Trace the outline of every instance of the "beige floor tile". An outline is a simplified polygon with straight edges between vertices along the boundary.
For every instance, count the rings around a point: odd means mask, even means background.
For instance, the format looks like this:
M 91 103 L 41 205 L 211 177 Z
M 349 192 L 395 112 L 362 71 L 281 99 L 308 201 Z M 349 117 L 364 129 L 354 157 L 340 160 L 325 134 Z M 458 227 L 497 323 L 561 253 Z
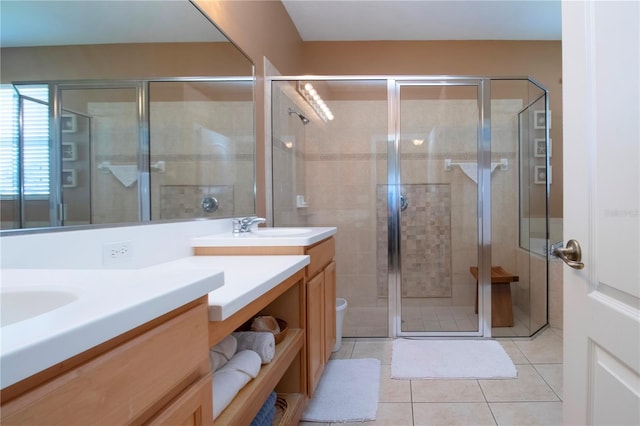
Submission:
M 477 321 L 473 321 L 469 319 L 465 318 L 461 318 L 461 319 L 456 318 L 455 322 L 456 322 L 458 330 L 469 331 L 476 331 L 478 328 Z
M 439 320 L 440 324 L 440 329 L 446 331 L 458 331 L 458 326 L 457 322 L 452 318 L 454 317 L 450 317 L 450 319 L 443 320 Z
M 559 399 L 555 393 L 532 366 L 523 364 L 517 365 L 518 375 L 517 379 L 492 380 L 479 380 L 480 385 L 484 393 L 486 400 L 490 402 L 542 401 L 558 401 Z
M 413 420 L 412 407 L 411 403 L 379 403 L 375 421 L 363 422 L 335 423 L 331 425 L 338 426 L 360 426 L 364 425 L 369 426 L 409 426 L 413 425 Z
M 546 426 L 562 424 L 562 402 L 522 402 L 520 403 L 490 403 L 490 408 L 496 420 L 498 425 L 544 425 Z
M 496 338 L 516 337 L 516 333 L 514 332 L 513 327 L 496 327 L 492 328 L 492 336 Z
M 379 401 L 382 402 L 412 402 L 411 391 L 411 382 L 408 380 L 397 380 L 391 378 L 391 365 L 381 365 L 381 379 Z
M 350 359 L 355 345 L 355 341 L 351 339 L 347 339 L 343 338 L 342 343 L 340 350 L 331 354 L 331 359 Z
M 484 402 L 480 403 L 413 403 L 414 419 L 414 425 L 494 425 L 496 424 L 487 403 Z
M 441 325 L 439 321 L 437 320 L 425 320 L 424 323 L 424 331 L 441 331 Z
M 388 335 L 388 331 L 386 326 L 382 327 L 383 326 L 360 326 L 354 328 L 348 333 L 345 331 L 343 335 L 346 336 L 371 337 L 372 338 L 380 338 Z
M 551 329 L 550 327 L 550 331 L 561 338 L 563 338 L 563 329 L 561 328 L 556 327 L 552 327 Z
M 382 364 L 391 364 L 392 352 L 392 340 L 366 341 L 357 340 L 352 354 L 352 358 L 375 358 L 380 360 Z
M 485 402 L 485 399 L 477 380 L 411 380 L 411 393 L 413 402 Z
M 563 364 L 535 364 L 534 367 L 542 377 L 551 387 L 562 400 L 563 376 Z
M 498 340 L 517 366 L 519 378 L 511 380 L 395 380 L 390 378 L 393 343 L 391 339 L 377 338 L 344 338 L 341 350 L 332 354 L 332 359 L 355 358 L 376 358 L 382 361 L 380 397 L 377 420 L 363 423 L 369 425 L 409 426 L 414 425 L 475 425 L 482 424 L 521 425 L 545 425 L 560 424 L 562 415 L 562 384 L 562 331 L 546 330 L 531 341 L 503 339 Z M 300 423 L 304 426 L 329 426 L 325 423 Z M 359 423 L 336 423 L 334 426 L 363 425 Z M 532 360 L 549 360 L 553 360 L 531 365 Z
M 563 363 L 563 344 L 562 337 L 552 330 L 548 329 L 542 332 L 542 334 L 531 340 L 516 340 L 514 343 L 532 364 L 559 363 Z
M 503 347 L 515 365 L 516 364 L 529 364 L 529 361 L 515 344 L 513 341 L 509 340 L 497 340 Z

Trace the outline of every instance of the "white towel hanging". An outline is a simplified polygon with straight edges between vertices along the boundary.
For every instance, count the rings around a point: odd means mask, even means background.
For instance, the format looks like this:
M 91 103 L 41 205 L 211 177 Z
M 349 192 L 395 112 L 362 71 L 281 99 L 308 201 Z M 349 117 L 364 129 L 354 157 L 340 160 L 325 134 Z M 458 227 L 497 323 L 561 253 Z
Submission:
M 477 184 L 477 164 L 475 163 L 460 163 L 459 166 L 464 173 L 474 182 Z M 497 168 L 499 163 L 492 163 L 491 166 L 491 171 L 493 174 L 493 171 Z
M 128 187 L 132 186 L 137 180 L 138 175 L 137 166 L 135 165 L 113 165 L 109 164 L 106 167 L 123 186 Z
M 444 163 L 445 167 L 445 171 L 450 171 L 453 166 L 459 166 L 464 173 L 475 183 L 477 184 L 478 168 L 477 163 L 473 162 L 453 162 L 449 159 L 445 159 Z M 501 171 L 502 170 L 508 170 L 508 159 L 502 158 L 500 162 L 491 162 L 491 174 L 499 167 Z

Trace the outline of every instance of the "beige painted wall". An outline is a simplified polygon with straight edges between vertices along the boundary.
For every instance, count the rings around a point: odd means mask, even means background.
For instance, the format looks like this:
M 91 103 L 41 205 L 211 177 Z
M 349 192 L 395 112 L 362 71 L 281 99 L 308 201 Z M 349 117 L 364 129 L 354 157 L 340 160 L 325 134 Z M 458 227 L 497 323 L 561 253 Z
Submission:
M 55 46 L 3 48 L 0 52 L 2 59 L 0 66 L 2 82 L 21 81 L 101 79 L 149 79 L 157 77 L 167 77 L 213 75 L 250 75 L 251 68 L 244 56 L 228 43 L 206 43 L 137 43 Z

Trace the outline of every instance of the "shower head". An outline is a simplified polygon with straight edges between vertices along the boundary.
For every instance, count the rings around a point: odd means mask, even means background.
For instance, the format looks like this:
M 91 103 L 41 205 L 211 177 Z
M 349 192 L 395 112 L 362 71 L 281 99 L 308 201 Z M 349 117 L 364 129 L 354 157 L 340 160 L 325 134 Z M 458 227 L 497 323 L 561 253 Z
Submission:
M 310 121 L 306 116 L 301 113 L 296 111 L 291 108 L 288 109 L 288 114 L 291 115 L 295 115 L 299 117 L 303 124 L 304 125 L 308 124 Z

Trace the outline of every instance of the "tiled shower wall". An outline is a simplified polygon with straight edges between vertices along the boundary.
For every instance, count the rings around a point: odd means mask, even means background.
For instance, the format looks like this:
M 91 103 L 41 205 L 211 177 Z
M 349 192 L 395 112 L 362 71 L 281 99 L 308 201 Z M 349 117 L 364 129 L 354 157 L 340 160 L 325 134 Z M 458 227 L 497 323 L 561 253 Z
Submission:
M 272 170 L 273 178 L 273 208 L 274 224 L 279 225 L 285 224 L 289 226 L 305 225 L 308 209 L 302 205 L 298 207 L 296 196 L 306 194 L 306 184 L 305 171 L 306 167 L 305 154 L 305 137 L 307 129 L 314 124 L 304 126 L 298 116 L 287 113 L 291 109 L 303 112 L 313 118 L 307 111 L 303 111 L 301 107 L 284 94 L 284 90 L 273 93 L 271 105 L 273 111 L 272 130 L 273 137 L 271 155 L 274 166 Z M 286 86 L 285 89 L 294 90 L 291 86 Z
M 106 161 L 116 165 L 126 165 L 133 166 L 137 165 L 138 129 L 136 104 L 132 102 L 116 102 L 100 103 L 94 102 L 88 104 L 88 113 L 92 117 L 91 156 L 91 223 L 121 223 L 138 221 L 138 199 L 137 182 L 128 187 L 124 185 L 107 169 L 98 169 L 99 164 Z
M 401 193 L 409 203 L 401 216 L 401 233 L 402 273 L 401 294 L 402 298 L 422 298 L 439 297 L 448 298 L 452 296 L 451 261 L 451 200 L 449 184 L 402 184 Z M 388 227 L 387 200 L 388 185 L 378 185 L 376 189 L 377 203 L 377 273 L 378 295 L 385 298 L 388 294 Z
M 250 133 L 253 128 L 253 108 L 250 102 L 151 102 L 151 136 L 150 163 L 164 162 L 164 171 L 151 168 L 151 207 L 152 219 L 162 219 L 196 217 L 217 217 L 254 212 L 254 140 Z M 135 103 L 90 103 L 89 111 L 93 118 L 92 150 L 93 154 L 92 181 L 92 219 L 94 223 L 134 222 L 138 220 L 138 195 L 137 182 L 126 187 L 108 170 L 95 167 L 102 162 L 108 160 L 111 164 L 135 166 L 137 161 L 137 127 Z M 203 196 L 216 196 L 220 204 L 219 210 L 213 214 L 202 211 L 201 204 Z
M 167 216 L 170 211 L 175 209 L 175 204 L 161 204 L 160 192 L 166 192 L 167 186 L 181 185 L 190 188 L 184 194 L 193 194 L 192 198 L 182 200 L 185 209 L 193 209 L 195 217 L 226 217 L 254 212 L 254 142 L 251 132 L 253 128 L 253 105 L 249 102 L 152 102 L 151 107 L 151 162 L 165 161 L 167 171 L 151 173 L 152 217 Z M 219 203 L 219 210 L 211 213 L 204 212 L 200 206 L 203 196 L 215 196 Z

